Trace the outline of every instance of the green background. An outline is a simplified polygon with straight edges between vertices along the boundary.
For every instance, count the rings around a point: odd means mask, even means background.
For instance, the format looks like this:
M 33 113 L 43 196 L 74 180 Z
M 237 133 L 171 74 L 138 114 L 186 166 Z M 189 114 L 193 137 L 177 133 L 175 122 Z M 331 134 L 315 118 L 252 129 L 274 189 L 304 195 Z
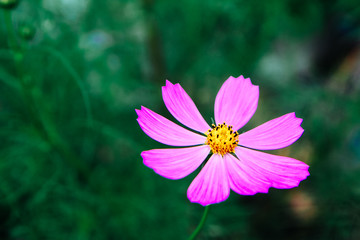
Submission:
M 179 82 L 195 102 L 205 119 L 210 123 L 217 91 L 228 77 L 243 75 L 251 78 L 253 83 L 260 86 L 259 106 L 253 118 L 241 131 L 245 131 L 271 119 L 293 111 L 303 120 L 304 135 L 291 146 L 271 153 L 297 158 L 310 165 L 310 176 L 297 188 L 286 190 L 270 189 L 269 193 L 243 197 L 232 192 L 228 200 L 212 206 L 205 226 L 198 239 L 236 239 L 247 240 L 270 239 L 360 239 L 360 3 L 355 0 L 334 1 L 290 0 L 253 1 L 219 0 L 199 1 L 131 0 L 23 0 L 15 9 L 0 12 L 0 239 L 32 240 L 43 239 L 107 239 L 187 239 L 201 218 L 204 207 L 188 202 L 186 191 L 196 172 L 181 180 L 174 181 L 161 177 L 142 164 L 141 151 L 165 146 L 151 139 L 137 125 L 135 109 L 143 105 L 175 121 L 165 108 L 161 95 L 161 88 L 167 79 L 174 83 Z

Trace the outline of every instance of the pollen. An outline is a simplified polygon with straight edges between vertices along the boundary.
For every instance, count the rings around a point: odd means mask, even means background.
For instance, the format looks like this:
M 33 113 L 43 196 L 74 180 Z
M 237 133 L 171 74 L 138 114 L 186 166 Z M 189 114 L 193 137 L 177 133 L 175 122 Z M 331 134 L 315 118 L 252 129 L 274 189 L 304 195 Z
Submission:
M 238 138 L 239 134 L 231 128 L 233 127 L 224 123 L 216 125 L 212 124 L 212 128 L 208 130 L 205 134 L 207 135 L 207 138 L 205 143 L 210 146 L 212 152 L 218 154 L 224 155 L 227 153 L 234 153 L 235 151 L 235 147 L 237 146 L 238 142 Z

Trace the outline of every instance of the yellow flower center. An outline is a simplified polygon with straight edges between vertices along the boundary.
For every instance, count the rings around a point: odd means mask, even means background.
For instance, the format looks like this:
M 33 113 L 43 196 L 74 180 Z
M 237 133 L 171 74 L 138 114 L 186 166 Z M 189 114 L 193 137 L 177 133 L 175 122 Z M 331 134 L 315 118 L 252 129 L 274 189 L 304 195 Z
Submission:
M 239 135 L 236 130 L 235 132 L 229 124 L 229 126 L 224 123 L 222 124 L 218 124 L 216 127 L 213 123 L 212 125 L 212 129 L 210 129 L 206 132 L 207 138 L 205 143 L 210 146 L 212 152 L 215 154 L 215 153 L 223 155 L 227 153 L 234 153 L 235 148 L 238 142 L 238 137 Z

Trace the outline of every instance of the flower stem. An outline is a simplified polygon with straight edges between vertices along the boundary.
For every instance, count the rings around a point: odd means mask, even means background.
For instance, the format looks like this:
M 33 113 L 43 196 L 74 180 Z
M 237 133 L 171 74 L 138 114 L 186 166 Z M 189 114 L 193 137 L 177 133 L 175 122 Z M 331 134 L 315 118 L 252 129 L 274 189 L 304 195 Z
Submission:
M 207 218 L 208 213 L 209 209 L 210 204 L 209 206 L 208 204 L 205 208 L 204 212 L 199 224 L 198 225 L 192 234 L 189 238 L 189 240 L 194 240 L 197 236 L 202 228 Z
M 5 26 L 7 31 L 9 47 L 12 52 L 19 82 L 29 116 L 33 124 L 42 136 L 52 147 L 58 153 L 63 156 L 64 160 L 68 162 L 68 164 L 78 170 L 81 177 L 86 178 L 89 174 L 89 169 L 87 165 L 73 153 L 69 147 L 59 134 L 54 123 L 46 112 L 42 111 L 41 102 L 43 102 L 41 92 L 36 90 L 28 81 L 32 78 L 26 74 L 24 70 L 24 64 L 23 60 L 26 49 L 22 47 L 16 37 L 15 31 L 12 22 L 12 15 L 10 10 L 5 10 L 3 11 Z
M 86 114 L 87 114 L 87 119 L 90 126 L 91 126 L 93 122 L 92 117 L 92 112 L 89 97 L 87 92 L 80 76 L 74 68 L 70 63 L 69 60 L 64 57 L 61 52 L 49 47 L 41 47 L 40 49 L 51 55 L 59 61 L 65 68 L 69 73 L 71 76 L 75 81 L 75 82 L 78 86 L 84 102 Z
M 8 36 L 8 40 L 10 48 L 15 52 L 16 52 L 19 50 L 17 45 L 17 40 L 15 36 L 14 30 L 12 24 L 12 20 L 11 11 L 9 10 L 3 10 L 3 15 L 6 28 Z

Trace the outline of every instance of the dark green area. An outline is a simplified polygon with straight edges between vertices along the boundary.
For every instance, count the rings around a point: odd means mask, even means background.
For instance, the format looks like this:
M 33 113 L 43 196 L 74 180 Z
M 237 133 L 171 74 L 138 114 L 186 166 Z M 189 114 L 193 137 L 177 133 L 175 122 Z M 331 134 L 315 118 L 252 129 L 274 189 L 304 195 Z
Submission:
M 221 85 L 230 75 L 250 77 L 253 83 L 260 86 L 260 98 L 258 110 L 244 131 L 273 118 L 295 111 L 297 116 L 304 119 L 302 126 L 305 130 L 303 137 L 290 147 L 272 152 L 302 160 L 310 165 L 310 176 L 295 189 L 285 190 L 271 189 L 268 194 L 242 196 L 232 193 L 227 201 L 211 207 L 207 222 L 198 239 L 240 239 L 245 240 L 360 239 L 360 5 L 357 0 L 331 1 L 296 0 L 244 1 L 229 0 L 225 1 L 106 0 L 102 1 L 80 0 L 23 0 L 13 9 L 0 9 L 0 239 L 34 240 L 43 239 L 97 239 L 187 239 L 201 218 L 203 207 L 189 202 L 186 196 L 186 190 L 196 173 L 177 181 L 165 179 L 143 165 L 140 153 L 144 150 L 165 147 L 146 136 L 137 124 L 135 110 L 143 105 L 175 121 L 166 110 L 161 98 L 161 88 L 167 78 L 174 83 L 179 82 L 193 99 L 206 120 L 210 123 L 216 94 Z M 3 0 L 0 6 L 10 1 Z

